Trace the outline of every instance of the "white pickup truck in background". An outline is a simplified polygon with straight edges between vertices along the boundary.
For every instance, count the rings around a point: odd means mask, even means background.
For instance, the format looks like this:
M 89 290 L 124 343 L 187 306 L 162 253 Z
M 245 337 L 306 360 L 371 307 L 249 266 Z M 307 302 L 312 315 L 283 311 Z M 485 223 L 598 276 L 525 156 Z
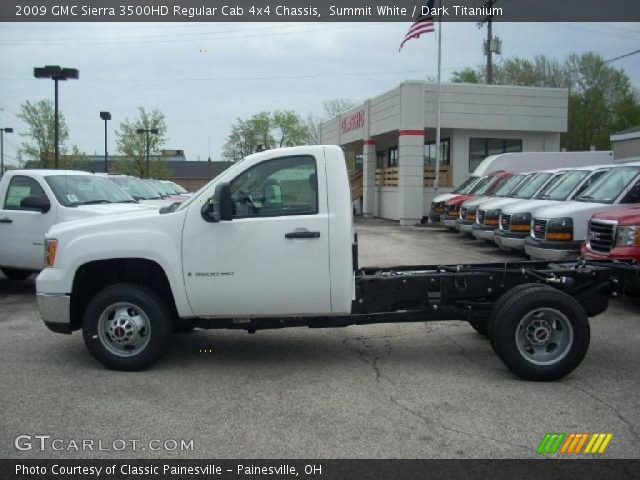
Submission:
M 242 329 L 252 333 L 260 329 L 302 326 L 317 328 L 379 323 L 466 320 L 489 339 L 500 358 L 512 371 L 526 379 L 549 380 L 563 377 L 579 365 L 589 346 L 589 317 L 605 311 L 616 270 L 609 266 L 552 265 L 545 263 L 407 266 L 384 268 L 359 268 L 351 205 L 351 191 L 343 152 L 338 146 L 303 146 L 263 151 L 241 159 L 183 203 L 158 210 L 143 210 L 125 215 L 97 217 L 54 225 L 46 236 L 47 266 L 36 279 L 38 306 L 46 326 L 54 332 L 69 333 L 81 329 L 86 346 L 96 359 L 111 369 L 140 370 L 152 365 L 162 354 L 173 331 L 185 331 L 195 327 Z
M 153 209 L 157 207 L 139 205 L 134 199 L 106 179 L 83 171 L 43 170 L 11 170 L 6 172 L 0 180 L 0 269 L 9 279 L 21 280 L 44 267 L 44 236 L 51 226 L 60 223 L 100 215 Z

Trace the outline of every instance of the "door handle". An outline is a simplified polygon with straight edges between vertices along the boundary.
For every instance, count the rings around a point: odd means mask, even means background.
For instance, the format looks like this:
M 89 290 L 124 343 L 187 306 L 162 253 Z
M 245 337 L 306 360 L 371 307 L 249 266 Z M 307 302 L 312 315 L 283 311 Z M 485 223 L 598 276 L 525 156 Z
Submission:
M 12 219 L 7 217 L 0 219 L 0 223 L 12 223 Z
M 320 238 L 320 232 L 314 231 L 310 231 L 302 230 L 300 231 L 296 231 L 290 232 L 285 234 L 285 238 L 290 239 L 316 238 Z

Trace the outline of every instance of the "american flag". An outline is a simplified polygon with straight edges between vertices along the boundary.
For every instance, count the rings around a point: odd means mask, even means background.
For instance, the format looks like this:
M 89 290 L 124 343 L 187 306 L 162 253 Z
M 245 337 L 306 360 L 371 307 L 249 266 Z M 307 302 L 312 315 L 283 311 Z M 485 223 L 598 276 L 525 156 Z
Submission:
M 426 15 L 422 15 L 422 10 L 420 10 L 416 20 L 413 22 L 405 36 L 399 48 L 400 52 L 404 45 L 408 41 L 415 38 L 419 38 L 422 34 L 426 33 L 435 32 L 435 27 L 433 17 L 430 13 Z M 429 0 L 425 6 L 429 8 L 429 12 L 433 9 L 434 0 Z

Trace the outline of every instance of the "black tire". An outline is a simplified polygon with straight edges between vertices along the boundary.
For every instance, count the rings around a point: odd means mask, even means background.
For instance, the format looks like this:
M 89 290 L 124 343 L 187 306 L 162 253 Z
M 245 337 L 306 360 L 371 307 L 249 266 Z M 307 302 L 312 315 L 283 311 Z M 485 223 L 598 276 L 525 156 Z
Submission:
M 478 333 L 486 338 L 488 337 L 488 321 L 470 320 L 468 322 L 473 328 Z
M 524 379 L 536 381 L 548 381 L 560 379 L 573 371 L 582 361 L 588 349 L 590 340 L 590 329 L 587 315 L 581 305 L 569 295 L 553 288 L 529 288 L 512 295 L 504 304 L 494 322 L 492 337 L 494 348 L 507 367 L 514 373 Z M 537 339 L 543 342 L 535 345 Z
M 549 289 L 553 290 L 553 288 L 547 285 L 536 283 L 525 283 L 512 288 L 503 294 L 496 302 L 493 306 L 487 328 L 487 335 L 494 352 L 500 356 L 494 345 L 493 339 L 495 335 L 494 331 L 496 323 L 496 319 L 504 314 L 502 311 L 504 307 L 514 295 L 516 295 L 526 290 L 533 289 Z
M 85 343 L 92 356 L 106 367 L 114 370 L 131 371 L 142 370 L 152 365 L 160 358 L 164 351 L 172 330 L 172 317 L 171 312 L 163 299 L 151 289 L 140 285 L 123 283 L 107 287 L 96 294 L 88 304 L 83 317 L 82 328 Z M 145 336 L 141 335 L 144 329 L 137 330 L 135 334 L 144 339 L 138 351 L 130 355 L 126 353 L 116 354 L 111 351 L 127 347 L 120 346 L 106 338 L 109 334 L 104 332 L 99 332 L 100 317 L 105 314 L 104 324 L 115 321 L 108 318 L 107 311 L 112 308 L 115 313 L 115 308 L 123 309 L 133 317 L 142 315 L 149 326 Z M 131 305 L 131 309 L 126 308 L 127 303 Z
M 29 270 L 18 269 L 12 268 L 1 268 L 3 274 L 10 280 L 16 281 L 20 281 L 24 280 L 34 273 L 33 271 Z

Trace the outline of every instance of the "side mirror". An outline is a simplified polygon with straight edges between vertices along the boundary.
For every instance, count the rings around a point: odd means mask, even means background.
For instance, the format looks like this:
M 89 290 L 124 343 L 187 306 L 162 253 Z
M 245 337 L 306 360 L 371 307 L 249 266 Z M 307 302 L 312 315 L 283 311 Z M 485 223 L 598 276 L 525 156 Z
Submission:
M 42 214 L 46 213 L 51 209 L 51 205 L 48 199 L 43 197 L 34 195 L 30 195 L 22 199 L 20 203 L 20 208 L 26 208 L 40 211 Z
M 216 186 L 213 197 L 202 206 L 201 210 L 201 214 L 204 219 L 209 222 L 231 221 L 233 216 L 233 203 L 230 186 L 228 183 L 221 183 Z

